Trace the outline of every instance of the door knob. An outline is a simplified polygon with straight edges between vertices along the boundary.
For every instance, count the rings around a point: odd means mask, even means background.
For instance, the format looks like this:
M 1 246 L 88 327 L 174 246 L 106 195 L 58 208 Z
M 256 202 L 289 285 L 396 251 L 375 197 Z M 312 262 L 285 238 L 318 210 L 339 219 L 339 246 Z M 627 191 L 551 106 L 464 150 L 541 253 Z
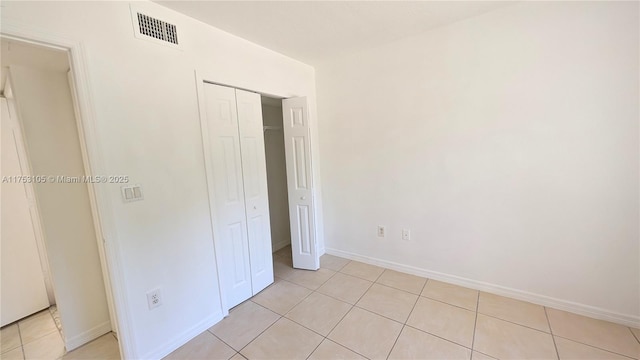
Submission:
M 256 210 L 258 208 L 255 206 L 253 206 L 253 209 Z
M 305 200 L 307 198 L 305 196 L 301 196 L 300 198 L 301 200 Z

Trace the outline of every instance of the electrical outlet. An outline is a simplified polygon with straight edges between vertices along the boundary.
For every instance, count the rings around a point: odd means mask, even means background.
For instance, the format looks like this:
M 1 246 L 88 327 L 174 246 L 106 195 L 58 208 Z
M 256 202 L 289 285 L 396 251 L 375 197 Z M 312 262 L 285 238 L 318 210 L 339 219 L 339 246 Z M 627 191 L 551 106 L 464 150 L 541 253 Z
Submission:
M 402 240 L 409 241 L 411 236 L 410 231 L 409 229 L 403 229 L 402 232 Z
M 377 236 L 380 237 L 385 237 L 385 227 L 383 226 L 378 226 L 377 229 Z
M 156 288 L 146 293 L 148 304 L 149 310 L 151 310 L 161 305 L 162 305 L 162 300 L 160 288 Z

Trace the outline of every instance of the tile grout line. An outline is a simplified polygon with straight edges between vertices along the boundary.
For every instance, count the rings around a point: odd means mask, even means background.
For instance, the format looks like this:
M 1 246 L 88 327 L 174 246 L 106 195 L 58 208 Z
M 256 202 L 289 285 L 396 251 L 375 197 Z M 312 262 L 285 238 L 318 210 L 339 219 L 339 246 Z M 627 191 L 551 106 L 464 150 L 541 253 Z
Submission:
M 543 307 L 549 328 L 549 329 L 556 353 L 557 359 L 561 359 L 560 358 L 557 346 L 550 322 L 547 312 L 547 310 L 546 306 L 544 307 Z
M 269 329 L 276 323 L 281 319 L 283 318 L 283 316 L 277 313 L 276 314 L 280 317 L 262 331 L 258 334 L 250 341 L 239 350 L 238 349 L 238 354 L 252 343 L 260 336 Z M 255 303 L 254 304 L 261 306 L 263 306 L 262 305 Z M 272 310 L 266 309 L 270 311 Z M 245 356 L 241 354 L 243 357 Z
M 535 328 L 508 320 L 501 318 L 488 314 L 483 313 L 478 311 L 478 314 L 494 319 L 505 322 L 515 325 L 523 327 L 528 329 L 533 330 L 544 333 L 545 334 L 551 334 L 551 332 L 549 332 Z
M 615 354 L 630 359 L 635 360 L 639 360 L 636 358 L 630 357 L 630 356 L 619 353 L 615 351 L 603 348 L 600 347 L 592 344 L 586 343 L 573 339 L 558 335 L 552 335 L 554 338 L 557 337 L 568 341 L 577 343 L 583 345 L 609 353 Z
M 22 338 L 22 333 L 20 328 L 19 321 L 16 321 L 16 326 L 18 330 L 18 333 L 20 341 L 20 347 L 23 358 L 23 359 L 27 359 L 26 358 L 24 347 L 24 344 Z
M 389 358 L 392 352 L 396 345 L 399 338 L 407 325 L 407 323 L 417 304 L 420 298 L 420 295 L 418 295 L 414 303 L 412 308 L 404 322 L 400 331 L 388 353 L 386 359 L 390 359 Z M 423 291 L 428 279 L 427 279 L 423 285 L 420 294 Z
M 212 332 L 208 329 L 205 331 L 208 331 L 213 335 L 232 349 L 239 353 L 250 344 L 263 333 L 272 326 L 283 317 L 283 316 L 277 313 L 272 310 L 252 301 L 250 297 L 249 299 L 242 303 L 245 303 L 246 301 L 250 301 L 254 304 L 263 308 L 279 316 L 279 318 L 277 319 L 271 324 L 252 339 L 245 345 L 239 350 L 237 350 L 229 344 L 227 343 Z M 228 315 L 231 316 L 231 313 Z M 243 357 L 245 356 L 241 354 Z
M 373 281 L 363 293 L 358 300 L 357 299 L 353 305 L 347 302 L 333 297 L 329 295 L 318 292 L 318 293 L 329 297 L 335 300 L 351 305 L 351 307 L 334 326 L 330 330 L 324 338 L 328 340 L 334 342 L 339 345 L 346 348 L 363 357 L 368 359 L 367 357 L 354 350 L 336 342 L 332 340 L 328 337 L 335 329 L 344 319 L 356 306 L 357 302 L 363 297 L 373 284 Z M 351 276 L 351 275 L 343 273 L 340 271 L 336 271 L 336 274 L 341 273 L 342 275 Z M 345 264 L 341 269 L 341 270 L 348 265 L 351 261 L 351 260 Z M 361 278 L 355 277 L 359 279 Z
M 476 307 L 475 316 L 474 327 L 473 331 L 471 349 L 471 358 L 473 357 L 473 353 L 475 342 L 475 338 L 477 327 L 477 322 L 479 311 L 479 303 L 480 293 L 478 290 Z
M 633 336 L 636 340 L 636 342 L 637 340 L 639 344 L 640 342 L 640 338 L 637 336 L 636 335 L 631 329 L 631 327 L 628 327 L 627 325 L 627 327 L 632 334 Z
M 307 358 L 308 359 L 317 349 L 324 340 L 327 340 L 333 342 L 338 345 L 343 347 L 367 359 L 369 359 L 367 357 L 354 350 L 336 342 L 332 340 L 328 337 L 333 331 L 344 319 L 352 310 L 352 309 L 356 306 L 342 301 L 343 303 L 349 304 L 351 307 L 341 318 L 329 331 L 326 336 L 323 336 L 323 340 L 311 353 Z M 318 292 L 318 294 L 324 295 L 338 301 L 342 300 L 334 299 L 334 298 L 324 294 Z
M 409 324 L 405 324 L 407 328 L 408 327 L 418 331 L 429 335 L 440 339 L 446 341 L 450 343 L 466 349 L 472 350 L 469 346 L 462 344 L 459 343 L 441 336 L 422 329 L 416 327 Z
M 427 296 L 419 295 L 421 297 L 444 304 L 452 306 L 460 309 L 469 311 L 473 312 L 475 311 L 458 305 L 457 305 L 441 300 L 433 298 Z M 490 316 L 492 315 L 482 314 L 485 315 Z

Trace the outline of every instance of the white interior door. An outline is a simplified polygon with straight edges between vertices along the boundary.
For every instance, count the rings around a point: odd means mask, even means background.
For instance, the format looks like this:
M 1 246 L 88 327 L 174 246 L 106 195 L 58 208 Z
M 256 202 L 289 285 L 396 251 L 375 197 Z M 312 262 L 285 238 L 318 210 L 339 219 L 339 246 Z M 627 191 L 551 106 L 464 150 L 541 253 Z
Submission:
M 10 181 L 3 181 L 1 187 L 1 220 L 0 255 L 1 259 L 0 272 L 0 327 L 48 307 L 49 302 L 36 239 L 34 223 L 30 209 L 33 199 L 28 193 L 25 183 Z M 1 167 L 2 177 L 29 175 L 28 169 L 23 169 L 20 160 L 20 154 L 24 155 L 24 151 L 20 151 L 20 133 L 17 120 L 11 117 L 6 99 L 0 97 L 1 105 Z
M 240 141 L 246 211 L 247 225 L 253 294 L 258 293 L 273 282 L 273 272 L 268 192 L 264 140 L 261 99 L 259 94 L 240 90 L 236 90 L 236 97 L 240 137 Z
M 205 83 L 204 88 L 208 142 L 212 168 L 214 209 L 214 239 L 216 246 L 216 251 L 222 254 L 217 258 L 220 263 L 220 280 L 224 288 L 226 306 L 230 308 L 249 298 L 253 294 L 252 290 L 244 195 L 238 120 L 236 109 L 236 99 L 234 89 L 226 87 Z
M 316 244 L 315 227 L 311 158 L 310 132 L 307 101 L 306 97 L 283 99 L 282 105 L 283 109 L 283 128 L 285 140 L 285 149 L 291 233 L 291 241 L 293 261 L 293 267 L 302 269 L 315 270 L 319 269 L 319 257 Z

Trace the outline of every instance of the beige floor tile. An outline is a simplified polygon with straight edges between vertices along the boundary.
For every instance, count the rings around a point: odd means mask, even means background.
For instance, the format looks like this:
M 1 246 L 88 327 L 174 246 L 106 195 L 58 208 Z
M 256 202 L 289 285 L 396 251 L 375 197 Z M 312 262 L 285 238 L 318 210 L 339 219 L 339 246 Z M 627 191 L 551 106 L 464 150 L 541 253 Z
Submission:
M 407 292 L 382 285 L 374 283 L 358 302 L 356 306 L 363 308 L 402 323 L 406 321 L 417 300 L 418 296 Z
M 229 316 L 218 323 L 208 330 L 236 350 L 239 351 L 279 318 L 279 315 L 265 308 L 250 301 L 246 301 L 235 308 L 231 311 Z
M 38 338 L 24 345 L 24 354 L 26 359 L 51 360 L 60 359 L 65 353 L 65 349 L 63 341 L 57 330 L 56 331 L 47 335 Z
M 471 360 L 494 360 L 496 359 L 485 354 L 475 351 L 473 351 L 472 354 Z
M 632 332 L 638 341 L 639 343 L 640 341 L 640 329 L 632 328 L 630 327 L 631 332 Z
M 403 273 L 399 272 L 393 270 L 385 269 L 383 273 L 376 281 L 378 283 L 415 294 L 420 295 L 420 294 L 427 280 L 428 279 L 417 276 Z
M 229 360 L 245 360 L 246 358 L 239 353 L 237 353 Z
M 24 356 L 22 347 L 17 347 L 12 350 L 5 352 L 0 355 L 0 359 L 7 360 L 24 360 Z
M 294 270 L 291 265 L 292 264 L 286 264 L 275 259 L 274 260 L 273 264 L 274 268 L 274 275 L 276 278 L 285 279 L 291 274 Z
M 340 271 L 345 265 L 349 263 L 350 260 L 342 258 L 328 254 L 325 254 L 320 257 L 320 267 L 328 269 L 335 271 Z
M 475 320 L 475 312 L 451 305 L 430 299 L 420 297 L 407 321 L 407 325 L 411 326 L 426 332 L 454 342 L 463 346 L 470 348 L 472 344 Z
M 341 273 L 353 276 L 370 281 L 375 281 L 383 273 L 384 269 L 380 267 L 375 266 L 356 261 L 351 261 L 340 270 Z
M 429 279 L 426 284 L 422 292 L 422 296 L 448 303 L 449 304 L 465 308 L 472 311 L 476 310 L 478 299 L 478 291 L 455 285 L 434 280 Z
M 582 316 L 563 311 L 547 308 L 547 312 L 553 334 L 562 337 L 582 343 L 591 345 L 602 349 L 632 357 L 638 358 L 640 351 L 640 344 L 626 326 Z
M 335 274 L 335 271 L 327 269 L 321 268 L 315 271 L 294 269 L 289 273 L 285 279 L 296 284 L 307 288 L 312 290 L 316 290 L 330 278 Z
M 560 360 L 629 360 L 629 358 L 596 348 L 565 339 L 556 336 L 555 341 Z
M 284 280 L 276 283 L 261 292 L 252 298 L 252 301 L 269 309 L 281 315 L 285 314 L 312 292 L 308 289 Z
M 324 336 L 326 336 L 344 316 L 350 310 L 352 305 L 332 298 L 322 294 L 314 292 L 305 299 L 299 304 L 286 314 L 286 317 Z
M 23 345 L 26 344 L 53 332 L 59 333 L 54 321 L 48 309 L 47 309 L 18 322 Z
M 286 318 L 282 318 L 259 336 L 242 350 L 241 354 L 249 359 L 304 359 L 308 357 L 321 342 L 323 337 L 301 326 Z
M 399 337 L 390 354 L 389 359 L 419 359 L 423 360 L 458 359 L 470 360 L 471 350 L 413 328 L 409 327 L 404 327 Z
M 358 353 L 370 359 L 383 359 L 387 357 L 391 350 L 402 328 L 402 324 L 361 309 L 354 307 L 328 336 L 329 339 Z
M 487 315 L 543 331 L 550 332 L 547 319 L 545 312 L 544 307 L 530 303 L 496 295 L 482 292 L 479 299 L 478 312 Z
M 474 349 L 485 354 L 501 359 L 556 359 L 557 357 L 553 340 L 550 334 L 512 323 L 481 314 L 478 315 L 475 333 Z
M 199 359 L 230 359 L 237 352 L 209 332 L 205 331 L 193 339 L 164 358 L 166 360 Z
M 307 360 L 347 360 L 366 359 L 366 358 L 336 343 L 328 339 L 324 339 L 322 343 L 318 347 L 311 355 Z
M 371 285 L 371 282 L 358 278 L 340 273 L 337 273 L 321 286 L 317 291 L 324 294 L 349 303 L 351 304 L 355 304 Z
M 21 346 L 20 336 L 17 323 L 12 325 L 6 326 L 0 330 L 1 350 L 1 354 Z
M 112 333 L 108 333 L 79 348 L 67 353 L 63 357 L 64 360 L 84 360 L 88 359 L 115 360 L 121 359 L 118 343 Z
M 289 245 L 280 249 L 273 253 L 276 256 L 287 256 L 291 257 L 292 253 L 292 249 L 290 245 Z

